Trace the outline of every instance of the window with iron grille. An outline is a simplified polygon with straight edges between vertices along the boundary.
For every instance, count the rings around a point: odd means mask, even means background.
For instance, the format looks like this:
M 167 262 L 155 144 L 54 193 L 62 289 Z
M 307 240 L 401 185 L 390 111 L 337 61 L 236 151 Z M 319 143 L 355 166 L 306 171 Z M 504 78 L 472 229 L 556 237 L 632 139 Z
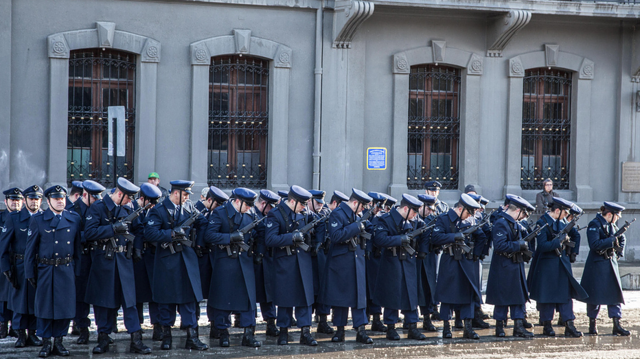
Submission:
M 108 187 L 114 187 L 116 177 L 133 178 L 134 169 L 133 162 L 134 155 L 135 121 L 136 59 L 135 55 L 115 50 L 85 49 L 71 52 L 69 63 L 69 81 L 68 94 L 69 98 L 68 123 L 67 181 L 70 185 L 73 180 L 94 180 Z M 108 135 L 109 131 L 108 106 L 125 106 L 125 156 L 113 157 L 118 154 L 113 150 L 114 156 L 108 156 Z
M 428 64 L 424 65 L 412 66 L 409 77 L 408 157 L 408 171 L 407 184 L 409 189 L 423 189 L 425 181 L 436 180 L 442 183 L 444 189 L 458 189 L 458 152 L 460 128 L 460 105 L 459 96 L 461 81 L 460 70 L 456 68 Z
M 525 71 L 524 88 L 521 154 L 522 158 L 521 173 L 521 183 L 522 189 L 538 190 L 543 188 L 542 183 L 547 177 L 553 180 L 555 189 L 569 189 L 569 163 L 571 112 L 572 73 L 553 69 L 538 68 Z
M 233 188 L 237 187 L 262 188 L 266 187 L 266 158 L 269 109 L 268 110 L 269 64 L 267 60 L 243 56 L 224 56 L 212 58 L 210 67 L 209 92 L 208 179 L 209 184 L 222 188 Z

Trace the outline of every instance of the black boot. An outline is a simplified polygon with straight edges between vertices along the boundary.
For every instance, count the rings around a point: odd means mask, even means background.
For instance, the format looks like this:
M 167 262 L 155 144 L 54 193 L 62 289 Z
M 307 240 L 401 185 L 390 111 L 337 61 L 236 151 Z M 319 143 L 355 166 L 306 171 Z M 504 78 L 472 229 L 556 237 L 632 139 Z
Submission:
M 317 346 L 318 344 L 316 340 L 313 337 L 310 332 L 310 327 L 308 326 L 304 326 L 306 327 L 302 327 L 302 329 L 300 339 L 300 344 L 304 344 L 310 346 Z
M 588 334 L 594 335 L 598 335 L 597 324 L 597 319 L 595 318 L 589 318 L 589 330 Z
M 331 340 L 333 342 L 344 342 L 345 340 L 345 331 L 344 326 L 339 326 L 338 325 L 337 330 Z
M 36 330 L 28 330 L 27 334 L 27 338 L 26 342 L 27 346 L 42 346 L 43 344 L 41 340 L 36 336 Z
M 161 324 L 157 323 L 155 323 L 154 325 L 153 323 L 153 328 L 152 341 L 162 341 L 163 337 L 162 327 Z
M 387 327 L 388 329 L 386 333 L 386 339 L 391 340 L 400 340 L 400 337 L 397 332 L 395 328 L 395 324 L 391 324 L 387 325 Z
M 504 326 L 504 321 L 502 320 L 496 320 L 496 325 L 495 336 L 498 337 L 505 337 Z
M 630 332 L 621 326 L 619 320 L 620 322 L 620 318 L 612 318 L 613 322 L 613 335 L 628 336 L 630 335 Z
M 26 330 L 22 329 L 19 329 L 18 332 L 18 338 L 14 346 L 16 348 L 21 348 L 26 347 L 26 343 L 27 339 Z
M 210 336 L 209 334 L 210 339 L 220 339 L 221 331 L 215 327 L 213 323 L 211 325 Z
M 543 324 L 543 335 L 550 336 L 555 336 L 555 332 L 551 324 L 551 321 L 544 321 Z
M 438 311 L 434 311 L 431 315 L 431 320 L 434 321 L 440 321 L 441 319 L 440 315 Z
M 3 339 L 7 337 L 8 335 L 8 323 L 6 322 L 0 322 L 0 339 Z
M 558 318 L 557 326 L 565 326 L 565 322 L 560 314 Z
M 373 344 L 373 339 L 368 336 L 366 332 L 365 325 L 360 325 L 357 329 L 356 341 L 363 344 Z
M 172 336 L 171 327 L 169 326 L 163 326 L 162 329 L 162 333 L 163 337 L 162 338 L 161 349 L 164 350 L 170 350 L 172 347 Z
M 280 328 L 280 332 L 277 343 L 279 345 L 288 345 L 288 328 Z
M 291 327 L 296 327 L 297 325 L 297 319 L 292 317 L 291 320 Z
M 187 338 L 185 346 L 186 349 L 188 349 L 200 351 L 207 350 L 208 346 L 200 341 L 197 328 L 188 328 L 187 331 Z
M 443 332 L 442 337 L 445 338 L 452 338 L 452 334 L 449 320 L 443 320 Z
M 275 337 L 277 337 L 278 336 L 280 332 L 279 332 L 278 328 L 275 323 L 275 319 L 267 319 L 266 334 L 266 336 Z
M 481 307 L 476 307 L 476 314 L 480 319 L 485 320 L 486 320 L 490 319 L 490 316 L 488 314 L 484 313 Z
M 79 335 L 80 333 L 79 329 L 76 324 L 75 321 L 73 321 L 71 333 L 71 335 Z
M 52 348 L 51 338 L 43 338 L 43 346 L 40 352 L 39 353 L 39 357 L 47 358 L 50 354 L 51 356 Z
M 82 345 L 88 344 L 89 342 L 89 328 L 79 328 L 79 336 L 77 340 L 77 344 Z
M 578 337 L 582 337 L 583 334 L 575 328 L 574 324 L 574 320 L 566 320 L 565 323 L 565 337 L 573 337 L 577 338 Z
M 383 323 L 380 318 L 380 314 L 373 314 L 372 319 L 373 317 L 371 324 L 371 331 L 382 332 L 387 332 L 387 328 Z
M 131 334 L 130 353 L 145 354 L 149 354 L 151 353 L 151 349 L 142 342 L 142 329 Z
M 62 356 L 69 356 L 70 352 L 63 346 L 63 337 L 55 337 L 53 346 L 52 350 L 52 354 Z
M 531 332 L 527 331 L 524 326 L 523 319 L 515 319 L 514 322 L 513 336 L 521 337 L 526 338 L 530 338 L 534 336 L 535 335 Z
M 18 338 L 18 334 L 17 331 L 13 329 L 12 324 L 9 328 L 8 336 L 11 337 L 13 337 Z
M 489 323 L 485 322 L 478 311 L 476 311 L 475 314 L 474 318 L 472 320 L 472 327 L 474 328 L 487 329 L 490 327 Z
M 424 317 L 423 326 L 423 330 L 432 332 L 436 332 L 437 330 L 435 326 L 433 324 L 428 314 L 427 313 Z
M 409 323 L 405 320 L 407 319 L 403 319 L 403 324 L 402 329 L 409 329 Z
M 533 325 L 527 321 L 527 320 L 526 316 L 523 320 L 523 324 L 524 328 L 529 329 L 533 328 Z
M 421 333 L 417 328 L 417 323 L 409 323 L 408 326 L 409 327 L 408 332 L 408 339 L 425 340 L 426 336 Z
M 92 352 L 95 354 L 100 354 L 105 353 L 108 351 L 110 343 L 109 340 L 110 339 L 107 333 L 98 333 L 98 346 L 94 347 Z
M 317 332 L 320 333 L 328 334 L 332 334 L 334 333 L 334 329 L 330 326 L 328 325 L 327 320 L 327 315 L 318 315 L 319 319 L 317 328 Z
M 229 333 L 228 329 L 218 331 L 220 332 L 219 343 L 220 347 L 228 347 L 230 346 L 230 342 Z
M 236 328 L 241 328 L 240 323 L 240 314 L 234 314 L 234 322 L 233 327 Z
M 478 334 L 473 330 L 472 325 L 472 320 L 470 319 L 464 319 L 464 331 L 463 336 L 464 338 L 478 340 L 479 338 Z
M 242 340 L 242 345 L 245 346 L 252 347 L 256 348 L 261 346 L 261 342 L 255 339 L 255 327 L 248 327 L 244 329 L 244 334 Z
M 454 327 L 460 329 L 464 328 L 464 325 L 459 310 L 455 310 L 454 312 L 455 316 L 454 323 Z

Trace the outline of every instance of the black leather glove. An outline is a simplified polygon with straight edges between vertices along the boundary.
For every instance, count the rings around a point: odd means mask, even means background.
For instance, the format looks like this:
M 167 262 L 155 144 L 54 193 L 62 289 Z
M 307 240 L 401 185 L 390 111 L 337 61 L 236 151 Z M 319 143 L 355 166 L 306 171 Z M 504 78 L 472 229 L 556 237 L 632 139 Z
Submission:
M 201 246 L 196 246 L 194 249 L 195 252 L 198 258 L 202 258 L 204 255 L 203 251 Z
M 237 243 L 242 242 L 244 241 L 244 237 L 242 233 L 239 231 L 237 231 L 230 234 L 230 242 L 233 243 Z
M 294 233 L 293 231 L 292 241 L 295 243 L 299 243 L 304 242 L 304 234 L 299 231 L 295 231 Z
M 408 237 L 410 236 L 405 235 L 401 235 L 400 237 L 402 245 L 407 245 L 411 243 L 411 238 Z
M 185 231 L 184 228 L 180 227 L 175 227 L 172 231 L 172 238 L 176 239 L 180 239 L 188 237 L 187 236 Z
M 127 222 L 119 221 L 111 225 L 115 234 L 123 234 L 128 232 L 129 230 L 129 223 Z
M 12 275 L 11 271 L 4 271 L 3 273 L 7 280 L 11 283 L 12 283 Z
M 134 262 L 135 263 L 140 262 L 138 261 L 142 260 L 142 249 L 136 248 L 133 249 L 133 254 L 132 258 Z
M 529 248 L 528 243 L 523 240 L 519 240 L 521 241 L 518 241 L 519 246 L 519 250 L 522 251 L 527 251 Z
M 464 236 L 463 232 L 456 232 L 454 235 L 455 242 L 464 242 Z
M 418 259 L 422 259 L 421 260 L 426 258 L 427 253 L 425 252 L 418 252 L 417 257 Z
M 576 261 L 577 254 L 575 253 L 571 253 L 569 257 L 570 259 L 570 263 L 575 263 Z
M 35 288 L 37 288 L 37 282 L 36 278 L 28 278 L 29 283 Z

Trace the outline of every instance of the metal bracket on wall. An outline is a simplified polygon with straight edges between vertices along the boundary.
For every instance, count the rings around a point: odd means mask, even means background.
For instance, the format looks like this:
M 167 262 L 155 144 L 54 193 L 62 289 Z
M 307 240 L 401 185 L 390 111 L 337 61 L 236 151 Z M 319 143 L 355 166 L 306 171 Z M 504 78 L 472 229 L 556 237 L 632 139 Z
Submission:
M 487 57 L 502 57 L 502 53 L 506 46 L 517 33 L 531 21 L 531 12 L 524 10 L 511 10 L 505 14 L 494 18 L 492 23 L 490 24 L 487 39 Z
M 345 1 L 336 1 L 334 9 L 333 40 L 333 47 L 338 48 L 351 48 L 351 42 L 359 26 L 373 14 L 374 10 L 374 3 L 367 1 L 358 1 L 349 0 Z

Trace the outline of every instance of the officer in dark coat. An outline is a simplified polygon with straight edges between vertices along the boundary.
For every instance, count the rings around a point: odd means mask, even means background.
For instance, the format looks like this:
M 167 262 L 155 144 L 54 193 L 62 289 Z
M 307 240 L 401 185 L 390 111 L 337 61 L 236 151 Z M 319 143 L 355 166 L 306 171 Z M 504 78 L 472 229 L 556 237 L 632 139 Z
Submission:
M 365 255 L 366 239 L 362 235 L 369 225 L 368 221 L 362 219 L 360 213 L 372 200 L 367 194 L 357 189 L 352 189 L 352 194 L 348 202 L 342 202 L 330 215 L 328 228 L 331 239 L 331 244 L 324 269 L 325 276 L 321 293 L 320 302 L 333 307 L 333 322 L 338 328 L 331 342 L 343 342 L 345 338 L 345 329 L 350 307 L 353 321 L 353 328 L 357 330 L 356 341 L 365 344 L 372 344 L 373 340 L 366 334 L 365 326 L 368 322 L 366 311 L 366 270 Z
M 79 264 L 81 247 L 81 217 L 74 212 L 65 210 L 67 192 L 62 186 L 53 186 L 44 191 L 44 195 L 48 201 L 49 209 L 32 217 L 29 224 L 27 244 L 24 261 L 25 276 L 31 285 L 36 288 L 34 308 L 37 319 L 37 332 L 43 339 L 43 346 L 39 354 L 40 357 L 47 357 L 52 353 L 56 355 L 69 356 L 69 351 L 63 346 L 62 337 L 67 335 L 70 321 L 75 315 L 75 300 L 69 298 L 75 294 L 75 279 L 81 268 Z M 55 338 L 52 348 L 51 337 Z
M 74 320 L 74 324 L 78 331 L 79 336 L 76 344 L 88 344 L 89 340 L 89 328 L 91 323 L 89 318 L 90 310 L 90 304 L 85 301 L 87 287 L 92 260 L 92 254 L 96 247 L 95 242 L 87 242 L 84 233 L 86 218 L 90 206 L 94 203 L 102 198 L 102 192 L 105 191 L 105 187 L 95 181 L 89 180 L 81 182 L 83 189 L 82 196 L 75 201 L 69 210 L 73 211 L 79 215 L 81 219 L 81 227 L 82 249 L 80 257 L 80 274 L 76 279 L 76 314 Z
M 396 205 L 397 201 L 398 200 L 389 195 L 386 195 L 385 208 L 385 210 L 387 213 L 391 211 L 392 208 Z
M 533 333 L 526 330 L 524 326 L 524 318 L 526 311 L 525 303 L 529 300 L 529 296 L 522 253 L 529 250 L 529 245 L 522 239 L 526 235 L 518 222 L 528 216 L 535 208 L 526 200 L 518 196 L 512 195 L 511 201 L 503 215 L 494 222 L 492 233 L 495 248 L 491 262 L 487 286 L 487 303 L 495 305 L 493 317 L 496 321 L 496 336 L 505 337 L 504 326 L 509 309 L 514 323 L 513 335 L 521 337 L 533 337 Z
M 66 205 L 65 209 L 69 210 L 73 210 L 74 205 L 76 201 L 77 201 L 82 197 L 83 193 L 83 181 L 72 181 L 72 184 L 69 195 L 67 198 Z
M 482 288 L 483 264 L 483 260 L 489 253 L 491 246 L 491 229 L 490 218 L 488 218 L 485 224 L 480 228 L 485 235 L 486 241 L 482 244 L 474 244 L 474 252 L 479 254 L 473 256 L 473 261 L 477 264 L 478 272 L 478 288 Z M 475 187 L 472 185 L 466 185 L 465 191 L 471 190 L 473 192 L 467 193 L 472 198 L 482 207 L 477 210 L 474 216 L 474 221 L 477 223 L 484 221 L 488 215 L 484 211 L 488 200 L 475 192 Z M 472 328 L 488 329 L 491 325 L 483 320 L 489 317 L 482 310 L 482 301 L 476 301 L 474 309 L 474 317 L 472 320 Z M 459 311 L 455 311 L 457 321 Z
M 559 312 L 565 323 L 565 336 L 572 337 L 579 337 L 583 334 L 575 329 L 574 322 L 573 303 L 572 299 L 584 300 L 589 296 L 573 276 L 570 260 L 565 249 L 566 235 L 557 236 L 564 228 L 566 224 L 563 220 L 567 215 L 573 203 L 555 196 L 550 204 L 550 210 L 539 219 L 537 224 L 541 226 L 548 225 L 537 237 L 537 248 L 529 270 L 528 283 L 531 298 L 537 301 L 540 318 L 543 323 L 543 334 L 549 336 L 556 336 L 551 324 L 555 309 Z
M 350 200 L 348 199 L 350 198 L 343 193 L 335 189 L 328 205 L 329 210 L 332 211 L 336 209 L 340 203 Z
M 9 331 L 9 322 L 12 320 L 13 314 L 8 305 L 10 299 L 12 287 L 8 281 L 0 280 L 0 339 L 5 338 L 9 335 L 14 337 L 18 337 L 17 333 L 12 327 Z M 23 208 L 24 198 L 22 194 L 23 190 L 20 188 L 15 187 L 3 191 L 5 198 L 4 202 L 7 209 L 6 211 L 0 212 L 0 228 L 9 218 L 11 212 L 18 212 Z
M 172 343 L 171 327 L 174 325 L 176 317 L 176 306 L 181 316 L 181 325 L 187 329 L 187 338 L 186 349 L 205 350 L 209 348 L 198 339 L 198 325 L 196 317 L 197 303 L 203 300 L 198 258 L 193 244 L 202 243 L 208 220 L 188 201 L 193 181 L 170 181 L 171 187 L 170 195 L 148 213 L 144 234 L 145 240 L 156 245 L 156 250 L 152 283 L 153 301 L 157 302 L 160 315 L 160 322 L 163 328 L 163 338 L 161 349 L 170 351 Z M 192 227 L 196 228 L 197 239 L 191 236 Z M 194 221 L 188 225 L 184 224 L 192 217 Z
M 124 323 L 131 337 L 130 352 L 145 354 L 151 353 L 151 349 L 142 342 L 142 332 L 137 313 L 133 259 L 134 255 L 138 261 L 141 253 L 133 248 L 141 249 L 142 243 L 134 244 L 134 234 L 138 230 L 140 223 L 136 221 L 125 219 L 133 212 L 131 202 L 140 189 L 124 178 L 120 177 L 117 181 L 117 188 L 115 192 L 90 206 L 86 217 L 84 234 L 87 242 L 93 242 L 98 247 L 94 250 L 85 299 L 87 303 L 93 304 L 96 323 L 98 330 L 98 345 L 93 349 L 93 353 L 98 354 L 107 352 L 110 343 L 109 336 L 114 330 L 114 323 L 113 318 L 119 307 L 123 306 Z
M 436 279 L 436 272 L 441 248 L 431 245 L 431 236 L 432 230 L 428 230 L 424 235 L 422 240 L 418 249 L 417 265 L 418 269 L 418 290 L 420 310 L 424 318 L 423 327 L 424 331 L 430 331 L 434 332 L 437 330 L 431 320 L 431 315 L 437 311 L 437 302 L 435 301 Z M 421 194 L 417 198 L 423 202 L 419 215 L 421 219 L 428 225 L 434 225 L 437 218 L 435 214 L 435 204 L 437 199 L 433 196 Z
M 584 269 L 581 281 L 581 285 L 590 296 L 585 300 L 587 304 L 587 314 L 590 323 L 589 334 L 598 335 L 596 321 L 601 305 L 607 305 L 609 318 L 613 319 L 613 335 L 627 336 L 631 333 L 620 325 L 621 311 L 621 305 L 624 301 L 618 266 L 618 257 L 623 256 L 626 239 L 624 235 L 619 233 L 616 224 L 625 208 L 613 202 L 604 202 L 595 218 L 589 224 L 587 230 L 587 237 L 590 249 Z M 621 231 L 627 231 L 625 227 Z
M 373 236 L 367 240 L 365 250 L 367 285 L 367 315 L 372 315 L 371 326 L 371 331 L 386 332 L 387 328 L 383 323 L 381 319 L 382 313 L 382 307 L 374 302 L 372 298 L 375 289 L 382 250 L 383 249 L 373 244 Z M 363 215 L 367 213 L 369 210 L 373 211 L 371 221 L 371 231 L 374 232 L 378 221 L 385 212 L 385 203 L 388 197 L 381 193 L 371 191 L 367 194 L 372 198 L 372 208 L 363 210 Z
M 276 308 L 273 302 L 272 286 L 273 268 L 273 258 L 266 246 L 265 241 L 265 232 L 266 230 L 265 219 L 256 226 L 255 230 L 256 234 L 253 240 L 253 255 L 256 289 L 256 300 L 260 305 L 260 310 L 262 314 L 263 320 L 267 322 L 266 333 L 267 336 L 277 337 L 280 333 L 275 323 L 277 316 Z M 277 194 L 269 190 L 263 189 L 260 192 L 253 209 L 253 220 L 259 220 L 267 216 L 269 212 L 273 209 L 280 199 Z
M 253 259 L 249 255 L 254 230 L 250 229 L 253 219 L 250 213 L 257 195 L 254 191 L 244 188 L 236 188 L 232 193 L 232 199 L 223 205 L 212 211 L 204 240 L 211 248 L 213 257 L 212 270 L 215 274 L 211 279 L 208 306 L 212 308 L 213 324 L 220 333 L 220 347 L 226 347 L 230 346 L 228 329 L 231 325 L 230 316 L 232 312 L 239 314 L 240 325 L 244 330 L 242 346 L 257 347 L 261 346 L 261 342 L 255 339 L 255 308 L 256 304 L 255 283 L 255 274 L 253 264 Z M 250 248 L 244 251 L 242 246 Z
M 316 347 L 317 342 L 310 333 L 312 306 L 314 301 L 312 261 L 310 252 L 300 249 L 309 245 L 310 241 L 305 235 L 298 230 L 307 224 L 308 218 L 301 213 L 312 196 L 308 191 L 294 184 L 290 189 L 287 199 L 280 202 L 267 216 L 266 222 L 265 243 L 267 247 L 273 248 L 274 264 L 273 287 L 274 303 L 278 308 L 277 324 L 280 328 L 279 345 L 288 345 L 288 329 L 291 325 L 293 310 L 295 306 L 297 324 L 302 330 L 299 343 Z
M 444 323 L 443 330 L 443 338 L 452 338 L 449 321 L 452 316 L 452 310 L 459 310 L 464 323 L 464 338 L 473 339 L 480 339 L 472 328 L 472 321 L 476 302 L 481 302 L 481 294 L 479 286 L 478 264 L 472 258 L 481 254 L 486 238 L 482 230 L 478 228 L 474 232 L 471 227 L 475 225 L 474 214 L 481 206 L 467 194 L 462 194 L 458 202 L 454 208 L 438 216 L 431 238 L 432 244 L 443 246 L 443 253 L 441 257 L 436 289 L 435 300 L 441 302 L 440 315 Z M 467 252 L 472 241 L 475 242 L 474 252 L 465 253 L 465 246 Z
M 325 267 L 327 260 L 327 255 L 329 248 L 323 248 L 330 245 L 330 238 L 327 224 L 331 210 L 326 206 L 324 201 L 325 191 L 319 190 L 309 190 L 313 197 L 308 203 L 307 208 L 307 212 L 312 216 L 311 220 L 316 220 L 320 219 L 315 228 L 310 231 L 311 241 L 311 252 L 313 268 L 315 301 L 313 307 L 317 316 L 317 333 L 333 334 L 334 330 L 327 322 L 327 317 L 331 312 L 331 306 L 320 302 L 321 294 L 323 288 L 325 277 Z
M 426 225 L 417 215 L 423 202 L 410 195 L 404 194 L 399 206 L 394 208 L 378 220 L 374 233 L 373 241 L 376 246 L 383 248 L 377 279 L 373 295 L 373 301 L 384 307 L 384 322 L 387 326 L 386 338 L 392 340 L 399 340 L 400 338 L 395 328 L 398 318 L 398 311 L 402 311 L 405 321 L 408 325 L 408 339 L 423 340 L 427 338 L 417 329 L 417 323 L 419 319 L 417 310 L 418 298 L 417 260 L 415 253 L 407 251 L 407 247 L 419 248 L 424 234 L 411 238 L 407 233 Z
M 143 311 L 144 303 L 148 303 L 150 321 L 153 326 L 153 331 L 152 340 L 157 341 L 162 341 L 162 328 L 159 322 L 158 304 L 153 301 L 151 287 L 153 272 L 153 263 L 155 252 L 155 247 L 149 243 L 144 241 L 144 226 L 146 223 L 146 216 L 153 206 L 159 203 L 162 193 L 158 187 L 149 183 L 143 183 L 140 187 L 140 195 L 136 202 L 138 208 L 148 208 L 142 211 L 133 224 L 135 238 L 134 242 L 133 265 L 134 269 L 136 300 L 136 307 L 138 311 L 138 319 L 140 324 L 144 323 Z
M 449 208 L 448 204 L 438 199 L 439 194 L 442 187 L 442 184 L 438 181 L 429 181 L 425 183 L 426 194 L 436 197 L 436 206 L 435 204 L 436 209 L 435 213 L 437 217 L 438 216 L 443 213 L 449 212 Z
M 33 185 L 24 190 L 25 206 L 18 212 L 11 212 L 3 226 L 0 235 L 0 269 L 12 286 L 11 295 L 8 306 L 13 311 L 12 326 L 18 333 L 18 338 L 15 344 L 17 348 L 28 346 L 41 346 L 42 342 L 36 335 L 36 321 L 34 305 L 35 293 L 35 288 L 28 284 L 24 270 L 24 258 L 28 237 L 29 224 L 32 216 L 41 212 L 41 205 L 43 193 L 39 186 Z
M 203 299 L 209 299 L 210 286 L 212 275 L 212 263 L 214 259 L 214 252 L 204 242 L 204 234 L 196 238 L 202 241 L 202 243 L 196 243 L 196 253 L 198 257 L 199 266 Z M 196 207 L 204 216 L 208 220 L 213 210 L 225 204 L 228 200 L 229 196 L 221 190 L 214 186 L 206 188 L 207 192 L 205 196 L 205 200 L 196 203 Z M 210 323 L 214 323 L 213 309 L 207 301 L 207 315 Z M 219 339 L 219 334 L 214 325 L 211 325 L 210 338 L 214 338 Z M 198 304 L 197 313 L 197 317 L 200 318 L 200 307 Z M 202 204 L 202 210 L 198 207 L 198 203 Z

